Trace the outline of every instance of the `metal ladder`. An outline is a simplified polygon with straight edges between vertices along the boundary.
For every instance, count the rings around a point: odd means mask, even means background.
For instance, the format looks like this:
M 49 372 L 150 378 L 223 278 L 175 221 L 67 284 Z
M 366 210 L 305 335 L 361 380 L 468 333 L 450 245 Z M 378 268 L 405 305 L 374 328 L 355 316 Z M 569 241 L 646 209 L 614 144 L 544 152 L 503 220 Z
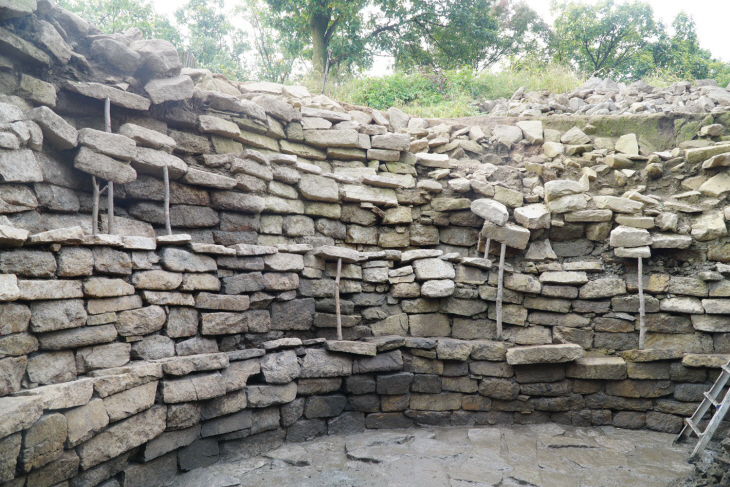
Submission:
M 699 440 L 690 457 L 690 461 L 697 459 L 698 455 L 704 450 L 727 413 L 730 408 L 730 388 L 726 393 L 721 402 L 718 402 L 718 397 L 730 378 L 730 360 L 727 364 L 721 367 L 721 373 L 710 390 L 703 393 L 704 398 L 699 406 L 691 418 L 685 420 L 685 425 L 673 442 L 674 444 L 679 443 L 684 439 L 689 437 L 693 431 L 697 436 Z M 716 408 L 715 413 L 704 431 L 701 431 L 698 425 L 711 406 Z

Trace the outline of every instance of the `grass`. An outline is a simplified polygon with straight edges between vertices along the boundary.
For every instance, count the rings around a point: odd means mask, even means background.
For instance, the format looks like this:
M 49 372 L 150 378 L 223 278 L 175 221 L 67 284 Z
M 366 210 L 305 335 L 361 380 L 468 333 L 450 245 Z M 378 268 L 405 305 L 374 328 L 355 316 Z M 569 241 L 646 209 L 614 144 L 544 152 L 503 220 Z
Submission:
M 585 83 L 585 77 L 576 75 L 568 69 L 560 66 L 549 66 L 539 68 L 510 69 L 497 72 L 486 72 L 476 73 L 466 70 L 435 72 L 396 73 L 380 77 L 367 77 L 328 81 L 326 93 L 330 98 L 353 104 L 367 106 L 383 110 L 395 106 L 414 116 L 433 118 L 449 118 L 478 115 L 478 111 L 473 103 L 502 97 L 509 98 L 522 85 L 529 91 L 548 90 L 554 93 L 565 93 Z M 313 80 L 304 80 L 313 93 L 321 91 L 321 84 Z
M 503 70 L 496 72 L 475 72 L 468 70 L 458 70 L 437 72 L 421 71 L 406 73 L 401 72 L 381 77 L 364 77 L 343 79 L 329 78 L 325 95 L 338 101 L 385 110 L 392 106 L 397 107 L 413 116 L 428 118 L 453 118 L 480 115 L 479 111 L 475 105 L 486 100 L 511 97 L 516 90 L 524 86 L 527 92 L 546 90 L 554 94 L 567 93 L 584 84 L 588 76 L 577 73 L 566 67 L 558 65 L 542 65 Z M 658 70 L 642 80 L 655 87 L 665 87 L 684 79 L 673 72 L 666 70 Z M 314 93 L 321 92 L 321 80 L 306 77 L 302 82 Z

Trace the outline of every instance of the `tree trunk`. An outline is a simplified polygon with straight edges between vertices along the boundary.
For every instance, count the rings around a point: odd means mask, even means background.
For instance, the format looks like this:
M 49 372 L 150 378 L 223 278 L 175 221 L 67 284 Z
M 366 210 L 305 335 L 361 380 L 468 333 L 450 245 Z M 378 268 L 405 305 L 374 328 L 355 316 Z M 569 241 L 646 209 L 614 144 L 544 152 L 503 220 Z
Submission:
M 315 13 L 312 17 L 310 23 L 310 30 L 313 46 L 312 62 L 314 71 L 323 76 L 324 74 L 327 57 L 328 41 L 326 34 L 330 19 L 330 16 L 323 13 Z

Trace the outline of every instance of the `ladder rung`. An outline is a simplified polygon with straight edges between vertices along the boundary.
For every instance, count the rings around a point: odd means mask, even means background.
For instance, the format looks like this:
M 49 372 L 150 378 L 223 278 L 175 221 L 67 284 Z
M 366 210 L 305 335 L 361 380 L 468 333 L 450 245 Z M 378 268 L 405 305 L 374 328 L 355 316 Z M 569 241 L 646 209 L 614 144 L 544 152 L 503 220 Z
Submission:
M 698 437 L 702 435 L 702 433 L 699 429 L 691 419 L 686 419 L 686 422 L 690 427 L 698 436 Z
M 715 407 L 719 407 L 720 403 L 708 392 L 704 392 L 703 394 L 705 398 L 711 402 Z

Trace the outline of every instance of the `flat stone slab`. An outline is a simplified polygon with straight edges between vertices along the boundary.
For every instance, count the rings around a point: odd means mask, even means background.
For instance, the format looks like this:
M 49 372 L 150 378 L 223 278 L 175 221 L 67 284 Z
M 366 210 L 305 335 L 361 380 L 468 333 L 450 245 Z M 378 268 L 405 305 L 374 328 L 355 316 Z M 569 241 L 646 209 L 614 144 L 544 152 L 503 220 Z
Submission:
M 359 262 L 361 258 L 360 252 L 352 249 L 332 246 L 323 246 L 317 248 L 314 252 L 315 255 L 326 260 L 337 260 L 341 258 L 344 262 L 350 263 Z
M 106 98 L 110 98 L 110 103 L 116 105 L 135 110 L 144 111 L 148 110 L 151 104 L 150 100 L 141 96 L 123 91 L 119 89 L 109 86 L 91 82 L 76 82 L 68 81 L 64 84 L 64 88 L 88 97 L 102 100 Z
M 730 354 L 688 354 L 683 357 L 682 364 L 686 367 L 696 367 L 719 368 L 727 364 L 730 359 Z
M 302 346 L 302 340 L 298 338 L 284 338 L 265 342 L 264 341 L 262 345 L 266 351 L 281 349 L 284 348 L 294 348 Z
M 197 243 L 191 243 L 190 246 L 193 251 L 197 253 L 203 253 L 217 255 L 236 255 L 236 250 L 222 245 L 211 244 Z
M 192 236 L 188 234 L 176 234 L 170 235 L 158 236 L 156 240 L 158 245 L 185 245 L 191 243 L 192 239 Z
M 581 346 L 573 344 L 561 344 L 557 345 L 541 345 L 511 348 L 507 350 L 506 357 L 508 364 L 513 365 L 531 364 L 552 363 L 563 363 L 575 361 L 583 356 L 584 351 Z
M 263 246 L 247 244 L 238 244 L 233 247 L 236 251 L 238 256 L 253 256 L 270 255 L 278 253 L 278 249 L 276 247 L 268 246 Z
M 374 343 L 351 341 L 327 341 L 325 344 L 325 349 L 329 351 L 346 353 L 358 355 L 372 356 L 376 356 L 377 352 L 377 345 Z
M 650 349 L 648 350 L 632 350 L 622 351 L 621 356 L 628 362 L 633 362 L 637 363 L 644 362 L 648 362 L 666 360 L 674 360 L 683 358 L 684 354 L 681 350 L 673 349 Z

